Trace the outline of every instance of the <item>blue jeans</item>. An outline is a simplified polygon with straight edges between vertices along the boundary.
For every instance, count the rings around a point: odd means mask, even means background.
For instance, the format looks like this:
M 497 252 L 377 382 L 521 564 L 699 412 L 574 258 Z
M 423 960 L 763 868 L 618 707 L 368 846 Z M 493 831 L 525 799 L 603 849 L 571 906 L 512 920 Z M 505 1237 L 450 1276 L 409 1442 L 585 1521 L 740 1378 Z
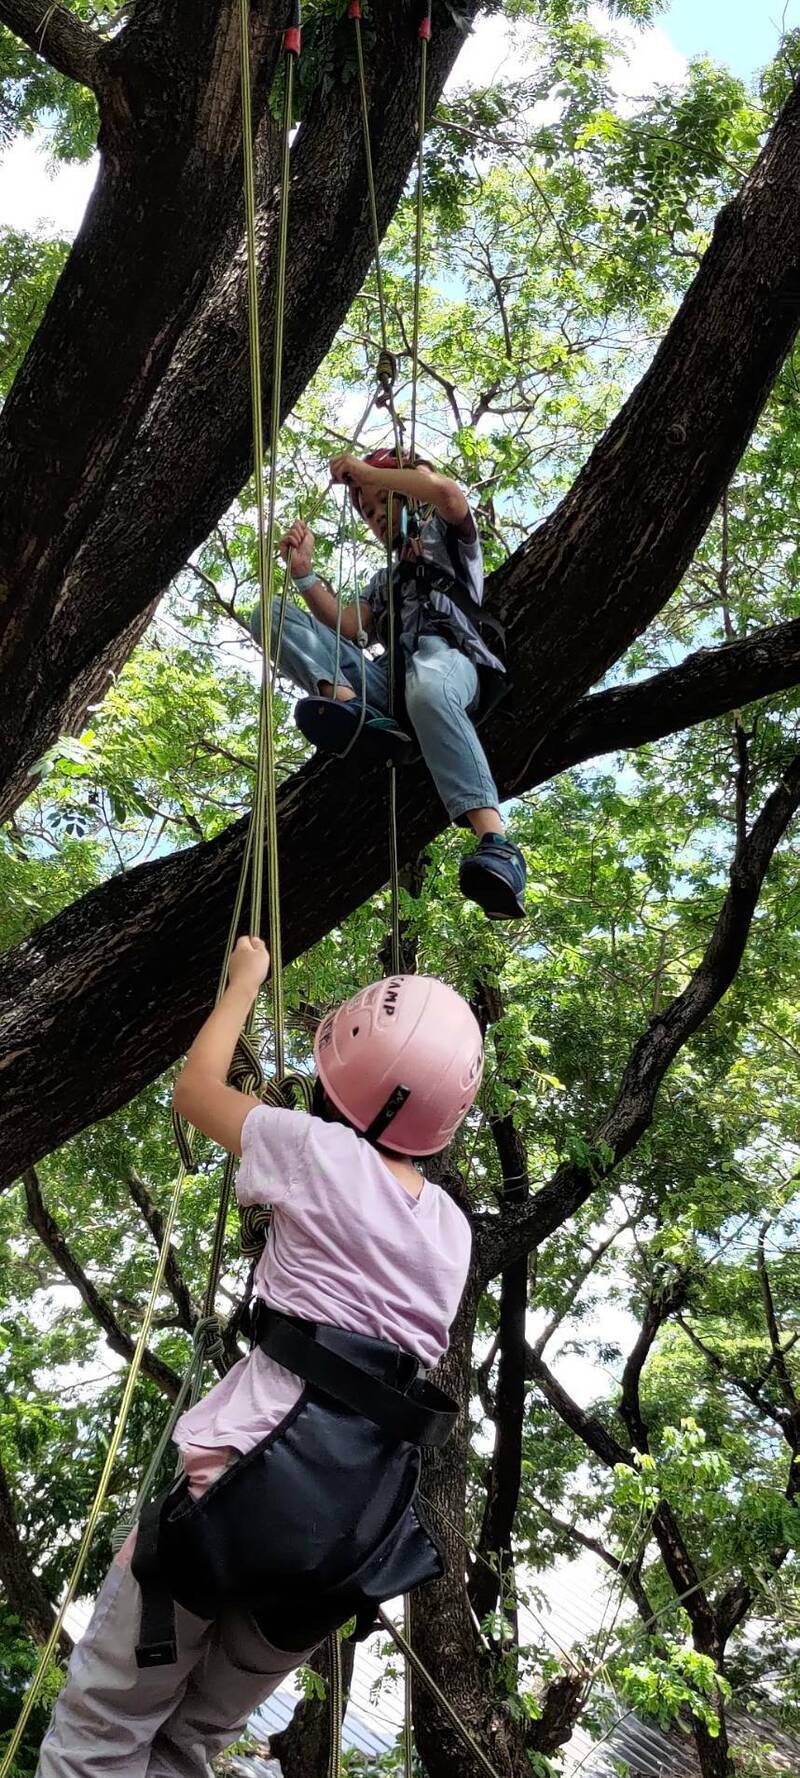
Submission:
M 467 712 L 478 694 L 478 675 L 473 662 L 438 635 L 422 635 L 417 651 L 407 664 L 405 691 L 407 712 L 435 786 L 453 821 L 459 821 L 469 810 L 499 807 L 498 794 L 486 756 Z M 335 633 L 297 605 L 287 604 L 278 671 L 312 696 L 318 695 L 320 683 L 334 681 L 336 648 Z M 353 644 L 342 637 L 338 677 L 361 695 L 362 658 L 368 703 L 381 714 L 389 714 L 387 656 L 371 661 Z M 276 644 L 279 601 L 273 600 L 272 647 Z M 258 607 L 250 620 L 256 641 L 261 641 Z

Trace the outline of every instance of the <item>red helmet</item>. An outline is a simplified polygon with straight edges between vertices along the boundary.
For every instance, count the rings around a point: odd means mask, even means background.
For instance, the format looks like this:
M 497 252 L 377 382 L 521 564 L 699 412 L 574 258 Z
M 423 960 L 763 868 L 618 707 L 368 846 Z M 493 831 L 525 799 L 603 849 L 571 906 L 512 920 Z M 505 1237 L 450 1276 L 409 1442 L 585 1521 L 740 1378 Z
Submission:
M 439 1152 L 452 1139 L 478 1092 L 483 1070 L 483 1042 L 476 1018 L 463 998 L 438 978 L 400 975 L 372 984 L 321 1020 L 315 1037 L 315 1063 L 326 1094 L 350 1124 L 373 1140 L 401 1154 L 424 1156 Z

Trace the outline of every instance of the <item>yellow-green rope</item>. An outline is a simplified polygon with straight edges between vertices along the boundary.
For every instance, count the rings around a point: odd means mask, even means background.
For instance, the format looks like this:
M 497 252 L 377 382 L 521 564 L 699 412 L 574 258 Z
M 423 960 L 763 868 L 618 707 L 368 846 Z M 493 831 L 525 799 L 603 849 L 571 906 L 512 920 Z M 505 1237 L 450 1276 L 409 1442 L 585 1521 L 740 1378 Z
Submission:
M 284 1010 L 274 741 L 272 723 L 272 672 L 270 649 L 273 572 L 272 523 L 276 498 L 288 230 L 288 201 L 293 70 L 293 53 L 285 54 L 282 152 L 276 280 L 269 469 L 269 525 L 264 495 L 262 401 L 255 184 L 249 34 L 250 0 L 240 0 L 241 75 L 251 392 L 255 490 L 257 514 L 262 663 L 257 782 L 254 820 L 250 924 L 252 934 L 260 935 L 262 915 L 264 846 L 266 837 L 269 898 L 269 938 L 272 967 L 272 1002 L 276 1073 L 280 1077 L 284 1071 Z
M 277 822 L 269 650 L 272 574 L 271 539 L 264 506 L 257 273 L 248 0 L 240 0 L 245 207 L 248 251 L 248 297 L 256 491 L 259 533 L 259 564 L 263 657 L 255 801 L 216 1000 L 224 989 L 245 892 L 248 864 L 252 864 L 251 930 L 258 934 L 261 924 L 265 835 L 267 840 L 273 1008 L 277 1074 L 283 1076 L 284 1021 L 277 838 Z M 157 1265 L 104 1465 L 67 1586 L 0 1766 L 0 1778 L 7 1778 L 61 1635 L 65 1615 L 77 1592 L 122 1441 L 162 1285 L 183 1184 L 192 1163 L 192 1139 L 184 1138 L 181 1160 L 169 1202 Z M 284 319 L 289 170 L 289 126 L 291 115 L 293 56 L 285 56 L 284 129 L 275 324 L 270 477 L 270 513 L 274 511 L 280 402 L 280 373 Z M 224 1221 L 235 1162 L 228 1156 L 205 1307 L 211 1294 L 211 1278 L 219 1269 Z M 202 1365 L 197 1365 L 192 1378 L 192 1392 L 198 1388 Z

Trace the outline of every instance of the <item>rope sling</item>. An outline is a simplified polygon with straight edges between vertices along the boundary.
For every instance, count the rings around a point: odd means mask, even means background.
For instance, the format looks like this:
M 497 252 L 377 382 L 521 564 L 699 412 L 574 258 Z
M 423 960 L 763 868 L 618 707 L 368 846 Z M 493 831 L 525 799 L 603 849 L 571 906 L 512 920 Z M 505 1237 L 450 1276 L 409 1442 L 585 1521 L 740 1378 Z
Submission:
M 294 65 L 301 46 L 299 0 L 294 0 L 282 45 L 284 78 L 268 493 L 265 499 L 260 333 L 248 0 L 240 0 L 241 89 L 247 266 L 247 299 L 262 655 L 255 787 L 237 888 L 214 1003 L 221 999 L 249 885 L 249 931 L 260 934 L 263 914 L 264 858 L 266 850 L 272 1010 L 276 1079 L 266 1084 L 253 1043 L 254 1008 L 238 1041 L 228 1078 L 242 1091 L 259 1095 L 264 1103 L 285 1107 L 301 1102 L 310 1110 L 312 1085 L 307 1076 L 285 1071 L 285 1013 L 280 913 L 276 764 L 274 751 L 273 702 L 290 579 L 291 552 L 286 564 L 279 607 L 274 664 L 269 647 L 274 579 L 272 533 L 276 501 L 287 260 L 290 151 Z M 80 1583 L 127 1424 L 162 1285 L 184 1182 L 194 1169 L 195 1133 L 173 1112 L 179 1165 L 170 1197 L 157 1264 L 101 1474 L 69 1579 L 0 1766 L 0 1778 L 8 1778 Z M 195 1327 L 192 1356 L 128 1517 L 112 1539 L 119 1548 L 136 1523 L 163 1461 L 179 1416 L 200 1398 L 206 1361 L 224 1354 L 215 1306 L 223 1255 L 227 1217 L 238 1157 L 229 1153 L 225 1159 L 202 1314 Z M 399 463 L 403 461 L 402 432 L 392 393 L 396 362 L 389 351 L 369 125 L 359 0 L 352 0 L 347 12 L 356 29 L 363 127 L 382 337 L 374 402 L 390 411 Z M 494 1768 L 414 1652 L 410 1642 L 410 1601 L 405 1599 L 403 1633 L 382 1610 L 379 1619 L 404 1656 L 406 1676 L 403 1734 L 404 1778 L 411 1778 L 413 1763 L 410 1669 L 424 1682 L 488 1778 L 498 1778 Z M 423 156 L 427 47 L 431 29 L 430 2 L 418 32 L 421 46 L 412 408 L 412 440 L 416 425 Z M 341 1778 L 343 1695 L 340 1637 L 335 1633 L 329 1639 L 329 1778 Z M 392 971 L 400 969 L 399 881 L 395 767 L 391 764 L 389 806 Z M 394 589 L 390 495 L 387 557 L 390 707 L 394 705 Z M 242 1252 L 260 1253 L 269 1212 L 256 1205 L 242 1220 Z M 337 612 L 337 674 L 341 632 L 341 586 Z M 362 725 L 365 699 L 362 647 Z M 355 562 L 354 514 L 350 508 Z

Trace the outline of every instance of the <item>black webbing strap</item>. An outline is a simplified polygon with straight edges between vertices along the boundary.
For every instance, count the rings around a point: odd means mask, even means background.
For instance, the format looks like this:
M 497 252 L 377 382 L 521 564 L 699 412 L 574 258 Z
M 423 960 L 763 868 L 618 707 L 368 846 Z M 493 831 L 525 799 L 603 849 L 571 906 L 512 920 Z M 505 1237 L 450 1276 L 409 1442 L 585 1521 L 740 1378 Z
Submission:
M 456 1403 L 432 1384 L 416 1379 L 405 1392 L 370 1374 L 339 1353 L 319 1343 L 307 1325 L 284 1316 L 259 1301 L 256 1339 L 262 1350 L 276 1362 L 371 1421 L 395 1439 L 427 1448 L 443 1447 L 454 1428 L 458 1411 Z
M 146 1505 L 141 1514 L 131 1567 L 133 1575 L 140 1587 L 142 1597 L 139 1640 L 136 1646 L 136 1661 L 139 1669 L 173 1664 L 177 1658 L 175 1600 L 164 1583 L 158 1552 L 161 1512 L 165 1497 L 164 1492 Z

